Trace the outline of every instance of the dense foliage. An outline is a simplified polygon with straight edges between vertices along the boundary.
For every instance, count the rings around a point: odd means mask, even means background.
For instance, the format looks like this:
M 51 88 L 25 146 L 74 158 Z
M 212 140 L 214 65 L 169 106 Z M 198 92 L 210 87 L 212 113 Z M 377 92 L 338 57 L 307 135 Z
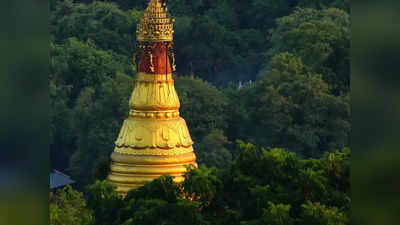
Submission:
M 271 59 L 267 75 L 259 80 L 255 85 L 246 85 L 237 91 L 228 88 L 227 93 L 232 97 L 231 108 L 235 115 L 231 119 L 229 131 L 233 137 L 248 140 L 259 145 L 281 147 L 294 151 L 305 156 L 316 156 L 326 151 L 347 146 L 350 132 L 350 104 L 348 95 L 342 95 L 338 96 L 331 94 L 329 86 L 320 75 L 316 74 L 303 63 L 301 58 L 290 53 L 284 52 Z M 236 124 L 234 120 L 240 120 L 241 124 Z
M 50 0 L 51 17 L 50 70 L 49 83 L 51 114 L 51 162 L 53 168 L 69 172 L 85 195 L 68 187 L 50 195 L 50 225 L 185 225 L 189 224 L 210 225 L 348 225 L 350 216 L 349 151 L 350 115 L 350 84 L 349 73 L 350 21 L 348 0 L 201 0 L 168 0 L 169 10 L 176 19 L 175 30 L 175 50 L 178 71 L 175 75 L 175 86 L 181 102 L 181 114 L 188 124 L 200 168 L 188 172 L 183 183 L 175 184 L 170 176 L 164 176 L 138 189 L 130 191 L 125 199 L 114 193 L 114 187 L 103 181 L 108 171 L 109 157 L 123 120 L 128 114 L 128 102 L 137 72 L 131 58 L 135 53 L 136 27 L 149 0 Z
M 86 203 L 83 197 L 83 194 L 77 191 L 72 189 L 71 186 L 66 186 L 65 188 L 57 190 L 57 193 L 51 193 L 49 198 L 50 202 L 49 211 L 50 215 L 49 222 L 50 225 L 88 225 L 92 224 L 93 219 L 93 215 L 92 211 L 86 208 Z
M 186 120 L 193 139 L 198 162 L 209 167 L 228 168 L 239 154 L 235 146 L 236 139 L 240 139 L 258 146 L 269 146 L 294 152 L 301 158 L 320 157 L 326 153 L 349 146 L 350 121 L 349 68 L 350 24 L 348 0 L 253 0 L 249 1 L 229 0 L 169 0 L 168 5 L 171 13 L 176 18 L 175 31 L 175 47 L 178 72 L 175 76 L 175 84 L 181 103 L 181 114 Z M 51 13 L 50 26 L 51 36 L 50 51 L 51 57 L 49 82 L 51 113 L 50 145 L 52 167 L 70 173 L 81 188 L 106 175 L 109 157 L 123 120 L 128 114 L 128 102 L 134 83 L 136 69 L 131 57 L 135 52 L 136 28 L 148 0 L 121 0 L 105 1 L 83 0 L 51 0 L 50 5 Z
M 185 181 L 180 184 L 175 184 L 170 176 L 164 176 L 138 189 L 130 191 L 124 199 L 116 194 L 109 183 L 98 181 L 94 184 L 89 186 L 87 192 L 87 207 L 71 209 L 72 205 L 84 206 L 79 197 L 74 194 L 66 200 L 65 192 L 60 192 L 58 199 L 62 199 L 63 205 L 59 206 L 63 212 L 70 210 L 71 218 L 76 218 L 78 211 L 91 221 L 74 222 L 56 223 L 52 224 L 78 225 L 82 224 L 103 225 L 186 225 L 190 224 L 203 225 L 256 225 L 260 224 L 279 225 L 348 225 L 350 216 L 349 177 L 350 149 L 324 154 L 323 158 L 302 160 L 294 154 L 281 149 L 259 149 L 255 145 L 238 142 L 238 157 L 229 169 L 208 168 L 204 166 L 187 173 Z M 51 204 L 51 209 L 57 207 L 58 211 L 51 210 L 51 222 L 60 218 L 59 208 L 53 200 Z

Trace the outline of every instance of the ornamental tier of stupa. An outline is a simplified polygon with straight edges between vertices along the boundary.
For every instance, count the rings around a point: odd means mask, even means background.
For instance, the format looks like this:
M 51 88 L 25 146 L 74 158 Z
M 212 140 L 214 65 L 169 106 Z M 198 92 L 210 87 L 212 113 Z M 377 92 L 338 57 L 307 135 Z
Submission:
M 173 50 L 173 23 L 167 15 L 167 6 L 159 0 L 150 0 L 141 22 L 137 27 L 137 51 L 135 59 L 137 67 L 137 73 L 133 91 L 129 102 L 130 108 L 129 116 L 124 121 L 118 137 L 115 143 L 115 149 L 111 156 L 110 170 L 107 180 L 117 187 L 117 192 L 125 196 L 130 189 L 139 187 L 164 174 L 169 174 L 174 177 L 174 181 L 181 183 L 184 179 L 183 175 L 190 166 L 197 167 L 195 154 L 192 147 L 193 143 L 185 121 L 180 115 L 179 111 L 180 105 L 179 99 L 174 86 L 174 81 L 172 77 L 172 72 L 175 68 L 175 60 Z

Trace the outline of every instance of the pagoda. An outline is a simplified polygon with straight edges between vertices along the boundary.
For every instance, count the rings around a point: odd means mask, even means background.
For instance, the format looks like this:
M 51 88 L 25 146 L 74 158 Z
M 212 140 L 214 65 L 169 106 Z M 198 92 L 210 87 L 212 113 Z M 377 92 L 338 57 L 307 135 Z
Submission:
M 110 171 L 107 180 L 116 186 L 118 194 L 125 195 L 130 189 L 139 187 L 166 173 L 173 176 L 175 182 L 183 182 L 184 174 L 190 166 L 197 167 L 195 154 L 192 147 L 193 143 L 184 119 L 180 117 L 179 109 L 180 105 L 179 99 L 175 89 L 172 73 L 175 69 L 175 59 L 173 49 L 173 23 L 167 15 L 167 5 L 159 0 L 150 0 L 141 22 L 137 27 L 137 52 L 134 58 L 138 72 L 131 97 L 129 102 L 130 108 L 129 116 L 124 121 L 115 145 L 114 151 L 111 155 Z

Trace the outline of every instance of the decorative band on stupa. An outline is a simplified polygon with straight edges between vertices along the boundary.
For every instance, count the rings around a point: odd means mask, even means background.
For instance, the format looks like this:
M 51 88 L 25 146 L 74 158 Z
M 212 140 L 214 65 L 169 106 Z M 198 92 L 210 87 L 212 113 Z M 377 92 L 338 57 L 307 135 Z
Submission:
M 134 88 L 129 102 L 130 110 L 128 118 L 124 121 L 118 137 L 115 143 L 115 149 L 111 156 L 110 172 L 107 180 L 117 187 L 117 192 L 124 195 L 131 189 L 139 187 L 152 180 L 164 174 L 169 174 L 174 177 L 174 181 L 179 182 L 184 180 L 183 176 L 189 166 L 197 167 L 195 154 L 192 147 L 193 143 L 185 121 L 179 114 L 180 102 L 174 86 L 172 75 L 175 65 L 172 45 L 173 35 L 173 26 L 166 14 L 167 6 L 158 0 L 151 0 L 137 29 L 137 51 L 135 59 L 138 71 Z
M 173 41 L 173 33 L 174 35 L 173 23 L 171 23 L 170 19 L 167 15 L 168 9 L 165 2 L 163 3 L 159 0 L 151 0 L 147 8 L 144 13 L 144 17 L 142 19 L 140 24 L 138 24 L 136 33 L 137 35 L 137 40 L 141 42 L 151 42 L 156 41 L 154 42 L 167 41 Z

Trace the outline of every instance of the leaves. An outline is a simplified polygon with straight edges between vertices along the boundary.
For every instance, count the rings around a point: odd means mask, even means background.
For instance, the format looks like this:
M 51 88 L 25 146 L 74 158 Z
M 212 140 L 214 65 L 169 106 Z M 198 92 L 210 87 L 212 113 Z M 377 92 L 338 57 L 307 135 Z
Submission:
M 315 225 L 344 225 L 349 223 L 349 218 L 346 216 L 335 207 L 328 207 L 317 202 L 318 203 L 307 202 L 307 203 L 302 205 L 302 206 L 304 210 L 302 220 L 301 218 L 302 223 L 306 224 Z
M 118 212 L 121 208 L 123 203 L 122 197 L 115 192 L 116 187 L 104 181 L 96 181 L 95 183 L 87 187 L 88 197 L 87 195 L 88 208 L 93 210 L 96 225 L 106 225 L 115 224 L 117 221 L 115 216 L 116 216 Z
M 92 41 L 83 42 L 74 38 L 66 39 L 65 44 L 51 44 L 51 65 L 52 71 L 49 84 L 52 91 L 51 103 L 52 111 L 51 117 L 53 126 L 51 132 L 53 143 L 51 147 L 53 165 L 63 168 L 68 167 L 74 178 L 83 186 L 93 181 L 93 177 L 95 165 L 106 157 L 108 158 L 113 148 L 113 142 L 120 128 L 122 120 L 127 115 L 129 107 L 128 100 L 134 84 L 132 77 L 124 73 L 124 67 L 114 56 L 112 52 L 99 49 Z M 64 165 L 69 161 L 70 165 Z
M 316 10 L 308 8 L 298 8 L 290 15 L 277 19 L 277 27 L 272 30 L 271 35 L 271 40 L 274 46 L 268 52 L 270 58 L 283 52 L 289 52 L 300 58 L 312 73 L 321 74 L 323 79 L 329 86 L 331 92 L 335 95 L 344 95 L 348 93 L 350 88 L 350 58 L 349 54 L 350 40 L 350 22 L 349 15 L 345 12 L 338 9 L 332 8 L 321 10 Z
M 214 86 L 211 85 L 207 82 L 197 78 L 182 77 L 176 79 L 175 84 L 181 105 L 180 112 L 181 110 L 181 116 L 186 120 L 192 136 L 195 142 L 199 141 L 213 129 L 223 129 L 227 127 L 225 108 L 227 100 L 225 96 Z
M 222 130 L 214 129 L 209 132 L 209 134 L 204 137 L 196 147 L 196 151 L 198 160 L 196 161 L 200 164 L 204 164 L 203 163 L 207 166 L 212 167 L 210 166 L 215 166 L 219 168 L 227 168 L 231 164 L 232 160 L 232 154 L 226 147 L 230 143 L 227 138 L 224 134 Z
M 65 204 L 50 207 L 54 224 L 69 224 L 120 225 L 161 224 L 175 225 L 198 224 L 278 224 L 329 224 L 333 225 L 348 224 L 350 204 L 349 164 L 350 150 L 343 148 L 349 144 L 350 119 L 349 74 L 349 54 L 350 22 L 348 12 L 328 7 L 339 6 L 346 9 L 348 1 L 337 0 L 333 1 L 291 0 L 276 1 L 268 0 L 241 1 L 227 0 L 204 1 L 172 0 L 167 3 L 177 18 L 175 44 L 178 74 L 186 74 L 192 77 L 178 77 L 175 84 L 181 103 L 181 114 L 186 120 L 193 138 L 200 168 L 187 172 L 184 183 L 176 184 L 170 176 L 163 176 L 130 193 L 123 199 L 114 192 L 115 187 L 103 181 L 96 182 L 86 190 L 87 206 L 83 203 L 81 195 L 72 194 L 59 196 Z M 104 180 L 109 157 L 122 122 L 129 110 L 128 99 L 133 88 L 135 72 L 131 57 L 135 50 L 135 30 L 146 4 L 143 0 L 132 1 L 116 0 L 119 5 L 107 2 L 86 0 L 69 1 L 51 1 L 51 54 L 49 84 L 51 103 L 51 118 L 52 158 L 53 164 L 68 169 L 81 186 L 92 183 L 95 176 Z M 227 80 L 235 81 L 222 91 L 216 87 L 226 84 Z M 245 82 L 238 86 L 234 84 L 239 81 L 254 80 L 258 72 L 257 82 Z M 293 10 L 298 5 L 306 7 Z
M 95 225 L 126 225 L 165 224 L 169 225 L 204 224 L 216 224 L 258 225 L 264 224 L 285 225 L 289 224 L 294 225 L 308 224 L 315 225 L 341 225 L 348 224 L 350 214 L 349 189 L 340 187 L 335 182 L 348 186 L 349 178 L 349 148 L 334 152 L 318 158 L 304 160 L 283 149 L 274 149 L 262 150 L 251 144 L 238 141 L 239 157 L 230 168 L 224 170 L 202 166 L 197 169 L 190 169 L 186 175 L 183 183 L 176 184 L 171 176 L 165 175 L 137 189 L 132 189 L 124 199 L 114 192 L 115 188 L 106 182 L 98 181 L 87 189 L 88 208 L 92 211 Z M 65 208 L 70 213 L 76 213 L 75 209 Z M 242 167 L 251 163 L 255 166 L 249 167 Z M 339 177 L 331 176 L 334 174 L 343 174 Z M 84 203 L 78 206 L 85 207 Z
M 78 192 L 74 190 L 69 185 L 61 189 L 58 189 L 56 193 L 50 193 L 50 204 L 49 208 L 50 218 L 50 225 L 91 225 L 93 220 L 93 215 L 91 211 L 86 208 L 86 203 L 83 197 L 82 193 Z

